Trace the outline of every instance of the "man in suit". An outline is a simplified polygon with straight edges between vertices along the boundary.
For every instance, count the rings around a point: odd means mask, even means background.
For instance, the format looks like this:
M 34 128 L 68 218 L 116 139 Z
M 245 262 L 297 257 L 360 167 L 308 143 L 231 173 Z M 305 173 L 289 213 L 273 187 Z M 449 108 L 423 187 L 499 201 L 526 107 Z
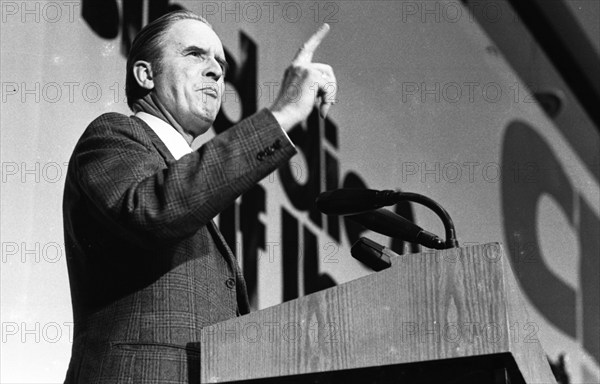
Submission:
M 242 121 L 193 152 L 190 146 L 192 140 L 210 129 L 220 107 L 226 66 L 222 44 L 208 23 L 197 15 L 186 11 L 178 11 L 164 16 L 146 26 L 134 40 L 127 64 L 127 100 L 135 115 L 130 117 L 115 113 L 104 114 L 90 124 L 77 144 L 70 161 L 63 202 L 65 242 L 74 316 L 74 343 L 65 383 L 183 383 L 199 381 L 199 345 L 201 327 L 249 312 L 249 307 L 244 280 L 237 263 L 212 219 L 244 192 L 288 160 L 296 151 L 285 132 L 306 118 L 317 102 L 324 116 L 334 99 L 335 79 L 331 66 L 312 62 L 312 54 L 329 29 L 325 24 L 299 51 L 285 73 L 280 92 L 273 105 Z

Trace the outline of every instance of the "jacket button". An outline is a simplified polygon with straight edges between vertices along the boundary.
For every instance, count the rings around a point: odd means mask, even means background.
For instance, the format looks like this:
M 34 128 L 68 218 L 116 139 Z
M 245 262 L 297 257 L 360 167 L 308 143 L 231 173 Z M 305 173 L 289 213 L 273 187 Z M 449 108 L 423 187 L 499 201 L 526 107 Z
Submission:
M 225 283 L 228 288 L 233 289 L 235 286 L 235 280 L 234 278 L 230 278 L 226 280 Z
M 264 152 L 269 156 L 273 155 L 275 153 L 275 149 L 272 147 L 269 147 L 265 148 Z
M 265 156 L 265 153 L 261 151 L 262 152 L 259 152 L 256 156 L 256 157 L 259 161 L 263 161 Z
M 282 145 L 281 146 L 281 142 L 278 138 L 273 144 L 272 147 L 275 149 L 280 149 Z

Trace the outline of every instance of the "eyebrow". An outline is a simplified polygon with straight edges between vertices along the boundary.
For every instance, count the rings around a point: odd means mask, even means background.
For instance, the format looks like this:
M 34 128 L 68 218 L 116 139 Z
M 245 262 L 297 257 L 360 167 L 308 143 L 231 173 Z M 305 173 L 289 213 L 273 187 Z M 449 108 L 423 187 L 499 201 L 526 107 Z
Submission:
M 198 52 L 202 54 L 207 54 L 209 53 L 206 49 L 193 45 L 187 47 L 182 50 L 182 54 L 184 55 L 190 52 Z M 224 74 L 225 72 L 226 74 L 229 68 L 229 65 L 225 59 L 221 57 L 217 56 L 215 56 L 215 60 L 222 66 Z

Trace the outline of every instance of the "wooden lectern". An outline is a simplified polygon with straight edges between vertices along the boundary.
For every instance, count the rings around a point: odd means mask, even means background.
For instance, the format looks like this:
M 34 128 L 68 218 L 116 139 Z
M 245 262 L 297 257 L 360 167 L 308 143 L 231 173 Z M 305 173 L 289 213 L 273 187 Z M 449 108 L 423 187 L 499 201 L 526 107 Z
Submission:
M 390 268 L 329 289 L 205 328 L 202 332 L 201 355 L 201 383 L 244 381 L 252 383 L 477 383 L 556 383 L 537 337 L 539 326 L 530 320 L 508 260 L 499 243 L 404 255 L 398 255 L 386 249 L 393 261 Z

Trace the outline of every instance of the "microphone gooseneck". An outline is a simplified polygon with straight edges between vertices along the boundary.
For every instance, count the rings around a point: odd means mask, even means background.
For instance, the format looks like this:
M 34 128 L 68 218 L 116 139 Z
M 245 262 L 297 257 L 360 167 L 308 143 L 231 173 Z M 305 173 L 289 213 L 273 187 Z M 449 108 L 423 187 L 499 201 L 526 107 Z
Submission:
M 446 241 L 441 246 L 436 236 L 415 225 L 416 228 L 408 226 L 403 222 L 403 228 L 409 233 L 420 230 L 419 241 L 412 241 L 430 248 L 439 249 L 445 249 L 458 247 L 454 224 L 447 211 L 435 201 L 425 196 L 418 194 L 389 190 L 353 189 L 349 188 L 323 192 L 316 199 L 317 208 L 322 212 L 329 215 L 357 215 L 384 207 L 394 205 L 401 201 L 411 201 L 427 207 L 437 214 L 444 224 Z M 380 218 L 386 216 L 383 220 L 392 221 L 398 226 L 398 219 L 392 219 L 386 214 L 376 215 Z M 372 216 L 359 218 L 370 225 L 374 225 Z

